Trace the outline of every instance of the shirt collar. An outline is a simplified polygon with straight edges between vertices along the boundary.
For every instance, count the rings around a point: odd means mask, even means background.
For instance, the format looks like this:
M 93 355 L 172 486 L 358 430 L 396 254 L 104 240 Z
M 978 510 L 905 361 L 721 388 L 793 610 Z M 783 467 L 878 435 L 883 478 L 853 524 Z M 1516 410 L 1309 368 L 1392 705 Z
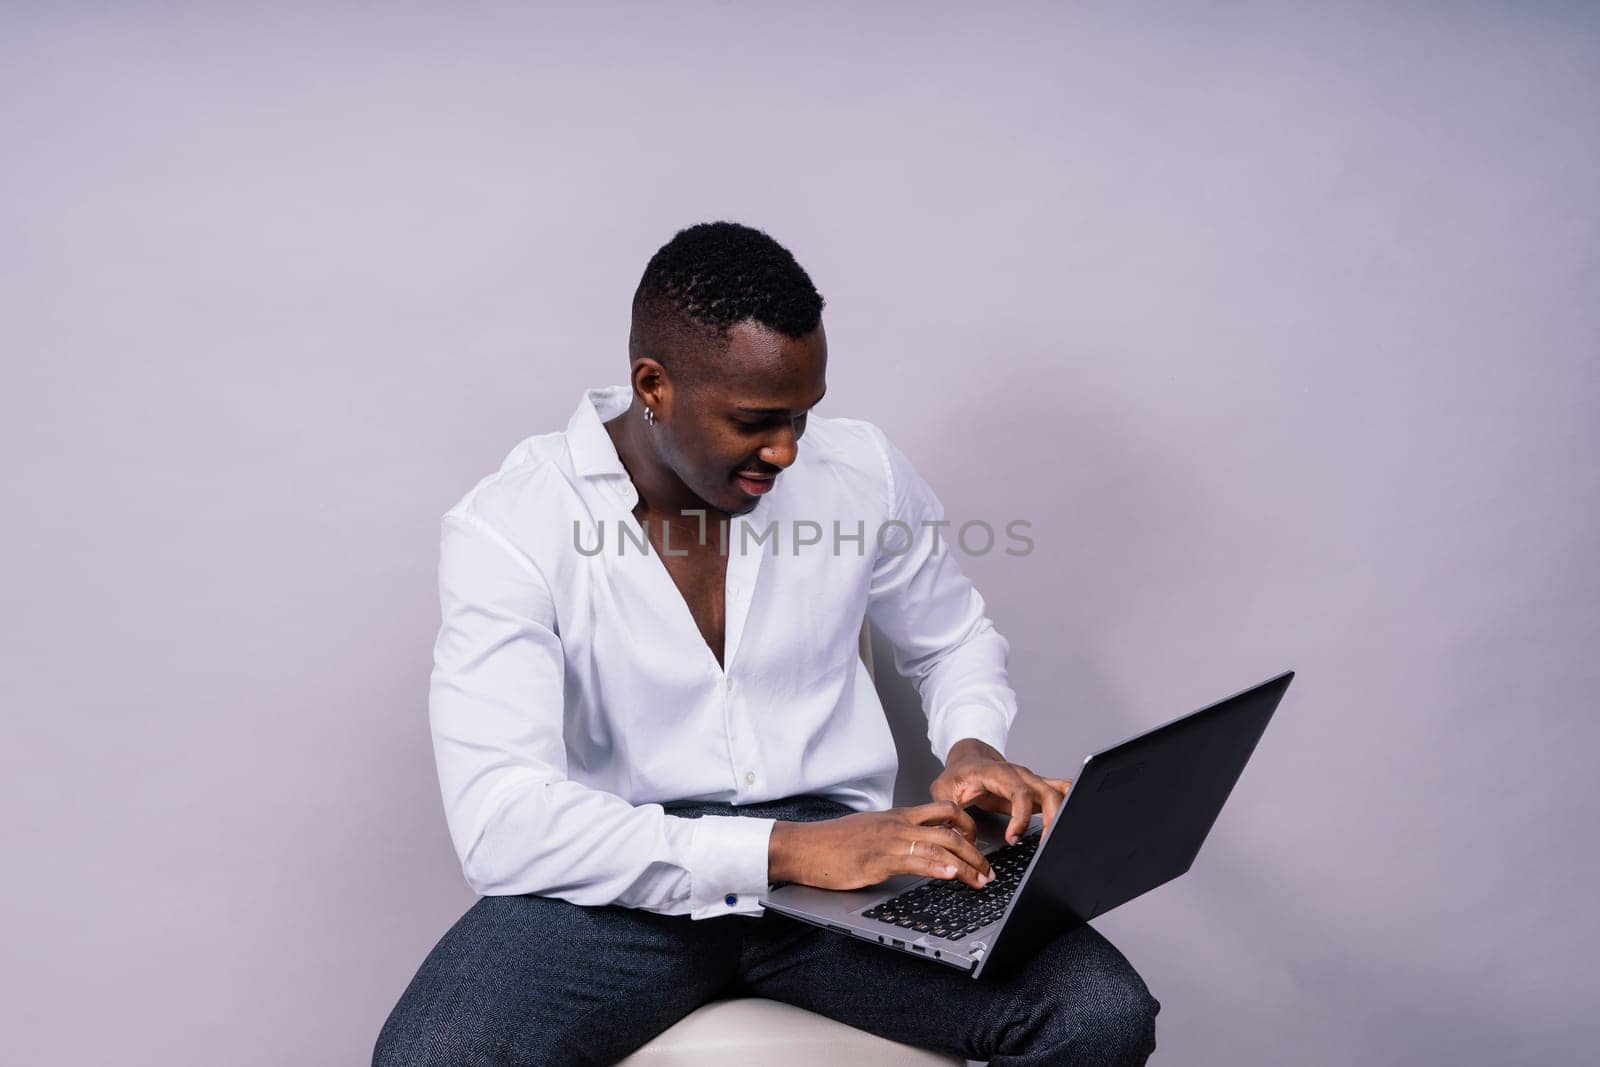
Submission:
M 575 473 L 581 477 L 616 475 L 626 476 L 627 472 L 603 423 L 627 410 L 631 403 L 631 387 L 626 385 L 593 388 L 586 390 L 567 426 L 566 435 Z

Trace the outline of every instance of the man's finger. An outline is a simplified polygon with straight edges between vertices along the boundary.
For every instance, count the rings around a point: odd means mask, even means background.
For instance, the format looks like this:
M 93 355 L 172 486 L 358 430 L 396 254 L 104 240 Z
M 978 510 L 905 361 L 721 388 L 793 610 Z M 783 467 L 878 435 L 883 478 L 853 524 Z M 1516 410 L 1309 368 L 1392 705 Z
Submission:
M 927 842 L 926 846 L 919 844 L 917 851 L 921 852 L 925 847 L 929 849 L 942 849 L 952 854 L 962 861 L 963 866 L 972 868 L 974 875 L 992 875 L 992 871 L 988 862 L 977 849 L 974 844 L 958 834 L 952 835 L 948 827 L 940 828 L 930 827 L 920 832 L 922 841 Z
M 963 837 L 969 841 L 975 841 L 977 834 L 977 826 L 971 815 L 958 804 L 955 811 L 948 823 Z
M 1000 814 L 1007 814 L 1010 810 L 1009 800 L 988 790 L 982 790 L 971 802 L 971 806 L 975 806 L 983 810 Z
M 1034 810 L 1035 798 L 1031 789 L 1019 777 L 1008 791 L 1012 817 L 1007 829 L 1007 841 L 1012 844 L 1019 840 L 1026 831 Z
M 1045 802 L 1044 828 L 1047 833 L 1058 817 L 1065 802 L 1065 796 L 1071 786 L 1071 780 L 1056 778 L 1041 778 L 1040 780 L 1047 788 L 1045 796 Z
M 1059 793 L 1048 781 L 1028 771 L 1024 776 L 1038 799 L 1043 817 L 1042 824 L 1044 829 L 1048 830 L 1057 815 L 1062 801 Z
M 912 818 L 912 822 L 918 825 L 938 827 L 941 831 L 954 833 L 970 841 L 975 841 L 977 836 L 977 826 L 971 815 L 958 805 L 953 811 L 943 812 L 935 810 L 927 818 Z
M 962 806 L 952 801 L 935 801 L 908 809 L 905 812 L 912 822 L 921 825 L 936 825 L 944 823 L 955 825 L 961 833 L 975 835 L 976 827 L 971 817 Z
M 980 879 L 977 871 L 962 861 L 948 850 L 919 842 L 917 847 L 911 854 L 900 857 L 897 865 L 900 872 L 942 879 L 958 879 L 975 888 L 979 886 Z

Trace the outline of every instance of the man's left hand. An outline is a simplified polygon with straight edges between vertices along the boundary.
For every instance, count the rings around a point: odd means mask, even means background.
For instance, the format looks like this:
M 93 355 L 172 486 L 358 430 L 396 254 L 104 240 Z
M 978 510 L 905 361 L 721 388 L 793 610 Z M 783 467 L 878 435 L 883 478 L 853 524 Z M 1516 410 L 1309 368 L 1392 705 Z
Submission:
M 962 807 L 973 805 L 988 811 L 1012 815 L 1006 831 L 1006 841 L 1014 844 L 1026 831 L 1032 814 L 1042 810 L 1045 831 L 1050 827 L 1071 785 L 1071 779 L 1041 777 L 1026 767 L 1008 761 L 994 748 L 979 740 L 968 738 L 956 743 L 949 752 L 944 770 L 931 785 L 930 794 L 935 801 L 950 801 Z

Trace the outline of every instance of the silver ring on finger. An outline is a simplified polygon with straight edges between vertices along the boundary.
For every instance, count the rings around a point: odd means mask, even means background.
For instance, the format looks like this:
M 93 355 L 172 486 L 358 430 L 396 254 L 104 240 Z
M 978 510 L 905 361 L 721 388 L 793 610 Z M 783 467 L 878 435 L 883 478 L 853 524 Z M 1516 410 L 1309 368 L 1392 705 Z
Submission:
M 908 848 L 908 856 L 913 855 L 917 843 L 914 839 Z

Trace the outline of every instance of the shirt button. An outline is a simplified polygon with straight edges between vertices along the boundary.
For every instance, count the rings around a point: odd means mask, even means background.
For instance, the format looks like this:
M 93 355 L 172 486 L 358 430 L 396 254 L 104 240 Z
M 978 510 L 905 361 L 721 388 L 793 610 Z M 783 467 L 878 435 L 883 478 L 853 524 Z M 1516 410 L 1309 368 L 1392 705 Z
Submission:
M 734 683 L 733 679 L 729 677 L 725 679 L 725 688 L 730 691 L 733 689 Z
M 737 895 L 733 894 L 729 894 L 725 896 L 725 904 L 731 907 L 737 905 Z
M 744 781 L 746 785 L 750 785 L 754 783 L 756 778 L 754 772 L 747 772 L 744 776 Z

